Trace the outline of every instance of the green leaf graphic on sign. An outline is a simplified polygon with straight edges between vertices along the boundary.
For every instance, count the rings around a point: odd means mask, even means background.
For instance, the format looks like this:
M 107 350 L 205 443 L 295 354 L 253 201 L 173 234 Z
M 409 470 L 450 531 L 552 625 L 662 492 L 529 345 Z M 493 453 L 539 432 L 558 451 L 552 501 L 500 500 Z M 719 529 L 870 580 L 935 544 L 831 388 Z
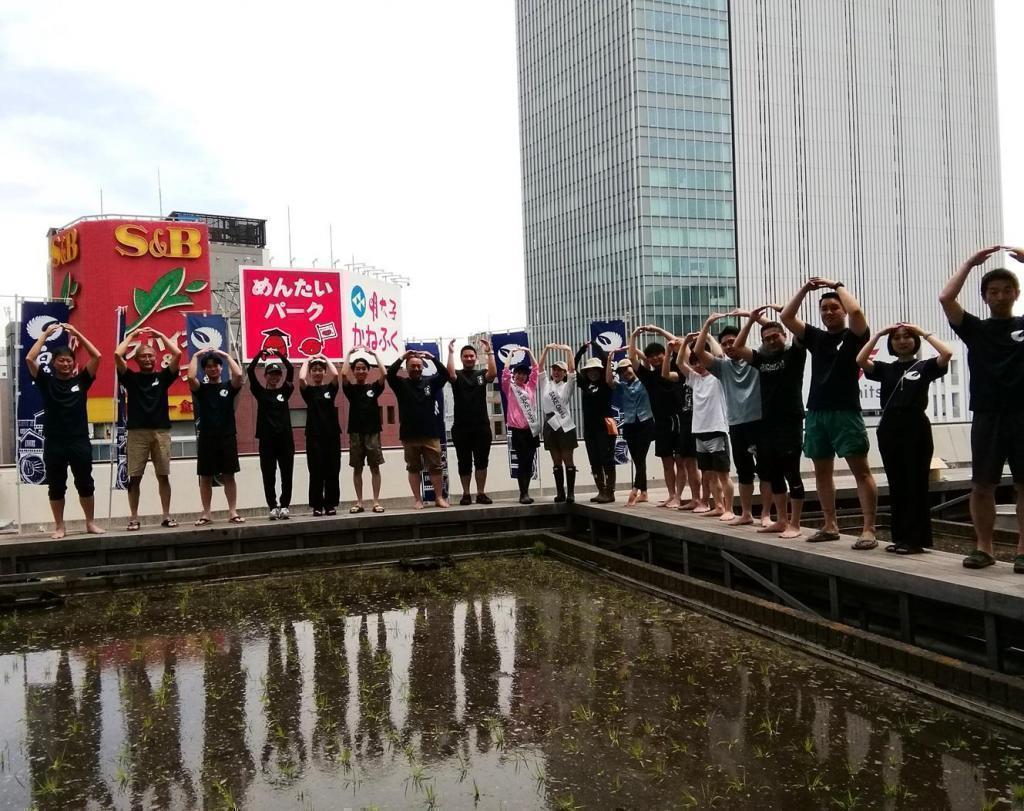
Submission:
M 198 293 L 203 291 L 207 286 L 207 282 L 200 280 L 191 281 L 185 288 L 186 293 Z
M 65 276 L 62 282 L 59 298 L 68 302 L 69 309 L 73 309 L 75 305 L 73 299 L 77 295 L 79 288 L 78 282 L 74 281 L 72 274 L 70 270 Z
M 186 295 L 175 294 L 166 297 L 157 309 L 157 312 L 180 306 L 187 306 L 192 304 L 192 300 Z
M 133 294 L 134 304 L 138 317 L 127 329 L 132 330 L 144 323 L 155 312 L 173 307 L 191 304 L 191 300 L 186 296 L 179 296 L 178 293 L 184 281 L 185 275 L 184 266 L 171 269 L 157 280 L 149 291 L 139 288 L 134 289 Z

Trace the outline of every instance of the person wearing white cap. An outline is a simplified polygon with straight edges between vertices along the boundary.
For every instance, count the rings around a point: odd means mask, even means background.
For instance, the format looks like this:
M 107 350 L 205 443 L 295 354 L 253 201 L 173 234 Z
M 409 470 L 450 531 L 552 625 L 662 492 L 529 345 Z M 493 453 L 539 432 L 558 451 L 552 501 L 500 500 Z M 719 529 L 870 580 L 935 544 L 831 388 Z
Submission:
M 612 413 L 611 405 L 612 387 L 608 382 L 611 357 L 606 355 L 603 363 L 600 357 L 593 357 L 580 367 L 580 361 L 592 343 L 588 341 L 581 346 L 574 357 L 574 362 L 577 368 L 577 386 L 582 394 L 584 442 L 598 492 L 591 502 L 604 504 L 613 502 L 616 471 L 614 461 L 614 446 L 617 430 Z M 599 355 L 604 354 L 595 343 L 592 350 Z
M 568 361 L 556 361 L 549 366 L 550 373 L 540 378 L 541 409 L 543 416 L 543 440 L 545 449 L 550 453 L 553 465 L 556 488 L 555 503 L 574 502 L 574 489 L 577 470 L 574 464 L 574 451 L 578 445 L 577 433 L 572 410 L 572 402 L 576 389 L 575 365 L 569 345 L 548 344 L 544 348 L 538 365 L 543 369 L 549 350 L 565 351 Z
M 647 473 L 646 468 L 647 456 L 654 438 L 655 427 L 651 401 L 646 387 L 635 371 L 631 360 L 627 358 L 619 361 L 615 367 L 618 378 L 617 382 L 611 378 L 611 367 L 608 368 L 608 384 L 622 389 L 622 398 L 621 403 L 624 437 L 627 443 L 634 467 L 634 478 L 632 488 L 626 502 L 626 507 L 633 507 L 637 502 L 647 502 Z M 628 351 L 624 348 L 618 352 Z
M 293 382 L 294 368 L 285 356 L 278 356 L 273 350 L 261 350 L 248 365 L 247 372 L 251 391 L 257 403 L 256 437 L 259 442 L 259 457 L 266 501 L 270 520 L 288 519 L 291 499 L 295 450 L 290 414 L 289 400 L 294 390 Z M 260 382 L 256 371 L 260 361 L 264 362 L 264 383 Z M 276 489 L 276 478 L 280 469 L 281 493 L 278 500 Z

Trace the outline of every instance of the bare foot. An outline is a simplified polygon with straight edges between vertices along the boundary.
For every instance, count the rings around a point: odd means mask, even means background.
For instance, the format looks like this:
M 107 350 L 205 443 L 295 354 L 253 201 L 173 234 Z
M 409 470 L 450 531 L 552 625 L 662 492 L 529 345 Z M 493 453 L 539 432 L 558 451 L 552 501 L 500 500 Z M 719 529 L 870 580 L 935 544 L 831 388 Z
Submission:
M 688 500 L 688 501 L 680 503 L 677 509 L 681 511 L 691 511 L 695 509 L 699 505 L 692 500 Z
M 711 511 L 711 507 L 709 505 L 699 502 L 697 502 L 692 509 L 693 514 L 702 515 L 709 513 Z
M 104 534 L 105 530 L 94 522 L 86 522 L 86 526 L 88 534 Z
M 638 491 L 634 489 L 630 491 L 629 495 L 625 503 L 625 507 L 633 507 L 637 503 L 638 495 Z
M 772 522 L 774 523 L 764 524 L 756 531 L 759 533 L 779 533 L 783 532 L 787 529 L 787 525 L 782 522 Z
M 729 520 L 730 526 L 740 526 L 753 524 L 753 520 L 752 516 L 739 515 L 741 516 L 735 516 L 730 520 L 723 516 L 721 520 Z
M 731 525 L 735 525 L 734 523 L 737 517 L 735 515 L 732 511 L 725 511 L 720 515 L 719 520 L 723 522 L 729 523 Z
M 766 515 L 761 518 L 761 526 L 764 528 L 781 523 L 777 521 L 773 522 L 770 515 Z
M 64 538 L 66 533 L 65 527 L 63 524 L 56 527 L 54 531 L 50 537 L 57 540 Z
M 720 508 L 714 508 L 702 513 L 702 517 L 711 517 L 718 518 L 723 516 L 723 510 Z M 696 514 L 697 510 L 694 511 Z
M 422 510 L 424 507 L 423 501 L 416 499 L 413 503 L 413 510 Z
M 678 501 L 672 497 L 669 497 L 658 502 L 657 505 L 660 508 L 670 508 L 678 507 Z
M 450 506 L 448 501 L 442 499 L 438 499 L 434 502 L 436 507 L 441 508 L 447 508 Z
M 800 527 L 788 527 L 785 531 L 781 533 L 780 537 L 784 539 L 790 539 L 794 538 L 801 537 L 802 533 Z
M 649 501 L 647 491 L 641 491 L 637 499 L 637 503 L 646 503 Z

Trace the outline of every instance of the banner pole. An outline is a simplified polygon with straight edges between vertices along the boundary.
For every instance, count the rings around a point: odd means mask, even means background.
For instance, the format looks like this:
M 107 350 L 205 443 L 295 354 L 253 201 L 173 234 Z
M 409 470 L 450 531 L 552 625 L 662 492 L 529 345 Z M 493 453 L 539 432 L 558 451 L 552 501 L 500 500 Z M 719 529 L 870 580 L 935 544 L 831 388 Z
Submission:
M 15 295 L 15 310 L 18 328 L 12 357 L 16 359 L 17 367 L 13 369 L 15 390 L 13 407 L 15 428 L 14 448 L 16 484 L 16 513 L 19 535 L 23 533 L 22 520 L 21 464 L 19 436 L 20 432 L 18 422 L 20 393 L 21 349 L 21 331 L 23 327 L 23 321 L 21 309 L 22 303 L 22 297 Z
M 112 523 L 112 497 L 118 470 L 117 447 L 117 439 L 120 405 L 119 383 L 116 361 L 113 365 L 114 369 L 113 388 L 113 420 L 111 424 L 111 442 L 109 452 L 108 511 L 108 523 Z M 115 307 L 115 347 L 119 346 L 122 339 L 120 335 L 120 315 L 123 307 Z

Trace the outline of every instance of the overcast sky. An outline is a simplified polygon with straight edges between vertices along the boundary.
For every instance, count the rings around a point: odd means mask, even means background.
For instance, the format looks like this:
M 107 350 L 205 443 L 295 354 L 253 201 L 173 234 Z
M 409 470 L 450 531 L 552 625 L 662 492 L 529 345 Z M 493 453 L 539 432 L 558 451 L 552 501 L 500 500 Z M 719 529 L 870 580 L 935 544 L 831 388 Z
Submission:
M 157 166 L 162 174 L 163 208 L 267 218 L 273 263 L 287 266 L 286 206 L 290 205 L 295 265 L 328 264 L 328 226 L 333 223 L 335 256 L 354 257 L 411 278 L 406 295 L 406 332 L 417 337 L 520 326 L 524 321 L 514 0 L 368 3 L 210 3 L 176 6 L 97 1 L 89 3 L 5 3 L 0 10 L 0 231 L 3 251 L 0 294 L 42 295 L 45 291 L 46 229 L 98 211 L 101 187 L 106 213 L 157 214 Z M 1024 119 L 1018 99 L 1024 55 L 1013 39 L 1024 26 L 1024 2 L 996 0 L 1006 241 L 1024 241 L 1024 153 L 1015 149 Z

